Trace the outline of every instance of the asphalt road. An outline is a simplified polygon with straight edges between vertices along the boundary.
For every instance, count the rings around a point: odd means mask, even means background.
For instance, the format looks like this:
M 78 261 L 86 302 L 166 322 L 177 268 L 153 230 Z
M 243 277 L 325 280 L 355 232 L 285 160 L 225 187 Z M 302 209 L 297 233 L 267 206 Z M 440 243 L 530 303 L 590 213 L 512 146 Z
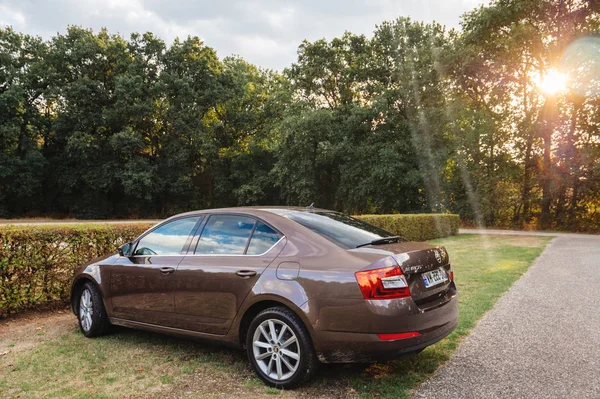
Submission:
M 556 237 L 530 268 L 482 319 L 446 364 L 413 395 L 418 398 L 600 398 L 600 236 L 569 236 Z

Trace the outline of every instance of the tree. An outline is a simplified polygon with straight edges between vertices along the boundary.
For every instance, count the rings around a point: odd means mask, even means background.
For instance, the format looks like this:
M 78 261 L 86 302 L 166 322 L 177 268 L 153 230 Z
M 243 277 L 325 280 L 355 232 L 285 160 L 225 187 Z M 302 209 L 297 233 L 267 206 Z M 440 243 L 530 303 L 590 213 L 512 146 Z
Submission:
M 550 72 L 559 68 L 558 61 L 569 43 L 577 36 L 597 31 L 597 19 L 598 5 L 596 1 L 558 0 L 499 0 L 486 7 L 482 7 L 466 15 L 463 24 L 462 49 L 465 53 L 474 55 L 465 58 L 455 75 L 463 90 L 473 98 L 477 107 L 495 115 L 496 131 L 505 130 L 513 135 L 500 142 L 514 144 L 513 150 L 519 151 L 512 157 L 521 162 L 522 176 L 522 186 L 520 202 L 515 208 L 513 220 L 528 223 L 531 216 L 533 186 L 536 179 L 542 191 L 539 212 L 540 227 L 546 228 L 551 226 L 551 208 L 561 209 L 555 200 L 564 196 L 556 193 L 556 160 L 553 155 L 561 121 L 555 107 L 573 107 L 565 98 L 554 98 L 542 95 L 536 82 L 544 79 Z M 536 156 L 542 157 L 536 171 Z
M 380 25 L 371 40 L 347 33 L 341 38 L 328 41 L 305 42 L 300 46 L 298 62 L 286 71 L 299 104 L 289 109 L 281 129 L 285 132 L 280 147 L 282 152 L 275 169 L 285 198 L 290 203 L 293 199 L 356 212 L 430 211 L 444 209 L 440 176 L 445 162 L 445 107 L 443 78 L 436 68 L 439 53 L 448 43 L 448 37 L 441 25 L 414 23 L 406 18 Z
M 43 94 L 47 84 L 47 78 L 44 62 L 47 52 L 47 45 L 39 38 L 17 33 L 10 28 L 0 29 L 0 215 L 6 216 L 34 212 L 41 207 L 40 194 L 45 161 L 37 144 L 45 125 L 45 116 L 38 110 L 44 107 L 45 102 Z
M 591 36 L 600 32 L 599 2 L 575 0 L 497 0 L 464 15 L 461 31 L 448 31 L 437 23 L 424 24 L 405 18 L 380 23 L 370 37 L 349 32 L 335 39 L 301 43 L 296 61 L 281 74 L 254 66 L 237 57 L 218 58 L 215 51 L 196 37 L 178 39 L 169 45 L 149 32 L 125 37 L 74 26 L 46 41 L 7 29 L 0 30 L 0 214 L 6 216 L 36 213 L 93 217 L 160 216 L 195 208 L 268 204 L 315 205 L 353 213 L 459 212 L 465 220 L 492 226 L 537 225 L 544 228 L 597 229 L 600 221 L 600 99 L 600 40 Z
M 276 138 L 278 134 L 277 126 L 285 109 L 290 102 L 289 93 L 286 89 L 287 81 L 278 73 L 258 68 L 237 57 L 224 58 L 221 79 L 223 91 L 222 100 L 215 106 L 208 119 L 209 134 L 214 145 L 212 163 L 214 167 L 213 182 L 216 203 L 227 205 L 255 205 L 277 203 L 278 193 L 273 180 L 270 174 L 275 162 Z

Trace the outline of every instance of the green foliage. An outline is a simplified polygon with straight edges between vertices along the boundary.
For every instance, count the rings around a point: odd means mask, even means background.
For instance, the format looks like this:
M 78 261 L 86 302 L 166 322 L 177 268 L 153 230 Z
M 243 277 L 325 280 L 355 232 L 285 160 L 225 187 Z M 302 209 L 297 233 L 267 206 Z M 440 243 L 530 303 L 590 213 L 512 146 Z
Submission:
M 495 0 L 462 16 L 462 31 L 448 30 L 436 23 L 419 23 L 403 17 L 379 24 L 371 37 L 345 32 L 341 37 L 300 43 L 297 60 L 281 73 L 262 69 L 236 57 L 218 58 L 215 51 L 196 37 L 176 40 L 170 45 L 151 33 L 132 34 L 129 38 L 72 26 L 48 41 L 0 28 L 0 217 L 55 214 L 86 218 L 163 216 L 191 209 L 241 205 L 314 205 L 352 213 L 458 213 L 464 221 L 484 226 L 533 226 L 597 231 L 600 221 L 600 141 L 598 125 L 600 106 L 597 86 L 600 8 L 596 2 L 544 0 Z M 569 90 L 549 95 L 541 92 L 538 81 L 552 71 L 568 74 Z
M 74 270 L 89 261 L 115 251 L 120 245 L 133 239 L 150 227 L 144 224 L 129 224 L 125 225 L 96 225 L 5 227 L 0 228 L 0 317 L 21 310 L 67 300 Z
M 595 119 L 600 112 L 597 95 L 580 95 L 579 79 L 597 68 L 598 62 L 564 63 L 564 55 L 576 37 L 597 36 L 600 31 L 599 16 L 600 9 L 597 2 L 567 2 L 552 0 L 496 0 L 463 16 L 461 36 L 453 43 L 454 49 L 446 55 L 446 64 L 451 78 L 459 89 L 453 94 L 457 113 L 453 127 L 457 142 L 457 151 L 450 159 L 447 177 L 455 194 L 452 208 L 460 212 L 462 216 L 482 224 L 521 226 L 535 224 L 543 227 L 579 229 L 598 221 L 597 204 L 585 197 L 592 193 L 588 182 L 599 178 L 594 172 L 600 152 L 597 129 L 589 125 L 589 118 Z M 552 71 L 566 74 L 569 80 L 568 91 L 554 93 L 543 93 L 538 82 Z M 595 152 L 594 161 L 583 154 Z M 594 54 L 593 48 L 587 47 L 586 54 Z
M 355 213 L 370 212 L 379 213 L 444 211 L 441 188 L 440 174 L 444 165 L 448 143 L 445 134 L 446 117 L 443 108 L 445 103 L 442 76 L 436 68 L 438 53 L 448 45 L 449 37 L 439 24 L 426 25 L 401 18 L 377 27 L 372 40 L 347 33 L 341 38 L 328 41 L 305 42 L 300 46 L 298 61 L 285 72 L 298 99 L 296 106 L 286 113 L 282 122 L 278 161 L 273 172 L 286 202 L 297 204 L 315 203 L 322 207 L 340 209 Z
M 361 215 L 356 217 L 366 222 L 384 229 L 400 236 L 409 241 L 423 241 L 450 236 L 458 234 L 460 223 L 460 219 L 459 215 L 445 214 L 394 214 L 390 215 Z
M 37 141 L 44 128 L 44 122 L 39 110 L 42 105 L 41 96 L 47 85 L 41 76 L 44 72 L 40 64 L 47 55 L 47 45 L 38 38 L 20 34 L 9 28 L 0 30 L 0 217 L 14 213 L 23 213 L 40 206 L 39 198 L 43 176 L 43 169 L 46 163 L 38 146 Z

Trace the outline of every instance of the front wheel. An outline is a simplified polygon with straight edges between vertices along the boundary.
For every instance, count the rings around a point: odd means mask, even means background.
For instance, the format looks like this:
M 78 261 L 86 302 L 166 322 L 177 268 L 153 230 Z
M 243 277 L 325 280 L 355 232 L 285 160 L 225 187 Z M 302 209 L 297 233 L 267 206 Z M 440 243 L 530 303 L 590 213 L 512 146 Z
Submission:
M 299 318 L 289 309 L 281 307 L 267 309 L 258 314 L 251 323 L 246 338 L 247 354 L 252 365 L 259 377 L 269 385 L 279 388 L 292 388 L 308 380 L 314 373 L 318 365 L 316 355 L 309 334 Z
M 79 326 L 82 333 L 87 337 L 93 337 L 102 335 L 107 331 L 110 324 L 106 312 L 101 295 L 97 288 L 92 283 L 88 282 L 83 285 L 80 294 L 78 304 L 78 312 Z

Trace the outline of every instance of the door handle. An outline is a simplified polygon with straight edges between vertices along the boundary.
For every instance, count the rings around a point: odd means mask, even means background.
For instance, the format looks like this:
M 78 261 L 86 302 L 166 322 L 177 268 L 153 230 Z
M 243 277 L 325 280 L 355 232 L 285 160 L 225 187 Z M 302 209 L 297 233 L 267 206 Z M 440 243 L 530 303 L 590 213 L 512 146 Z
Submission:
M 254 276 L 258 273 L 256 271 L 250 270 L 240 270 L 235 273 L 235 274 L 240 277 L 245 278 L 249 278 Z
M 169 274 L 175 271 L 175 268 L 171 267 L 161 267 L 160 270 L 161 273 L 165 275 L 168 274 Z

